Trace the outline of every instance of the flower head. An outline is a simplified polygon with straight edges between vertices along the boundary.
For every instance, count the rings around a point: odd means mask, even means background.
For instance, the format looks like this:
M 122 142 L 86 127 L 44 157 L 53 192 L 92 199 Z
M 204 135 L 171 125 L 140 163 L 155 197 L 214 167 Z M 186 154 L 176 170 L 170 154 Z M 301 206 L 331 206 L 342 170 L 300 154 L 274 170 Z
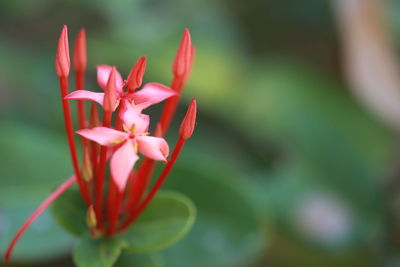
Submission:
M 123 124 L 123 131 L 121 131 L 105 127 L 97 127 L 90 129 L 82 129 L 77 131 L 78 134 L 103 146 L 114 147 L 114 151 L 110 161 L 111 175 L 112 178 L 118 186 L 119 190 L 124 191 L 129 176 L 137 160 L 139 159 L 138 152 L 151 159 L 165 162 L 169 152 L 169 147 L 166 141 L 162 138 L 149 136 L 148 129 L 150 120 L 149 116 L 141 113 L 142 109 L 148 104 L 143 104 L 135 105 L 126 100 L 124 104 L 124 109 L 121 113 Z
M 56 70 L 60 83 L 66 131 L 75 174 L 64 183 L 49 196 L 23 225 L 8 247 L 5 258 L 8 260 L 15 245 L 26 229 L 49 205 L 77 181 L 83 199 L 87 207 L 86 223 L 91 234 L 96 237 L 102 235 L 112 236 L 127 229 L 145 209 L 159 189 L 170 172 L 186 140 L 192 135 L 196 117 L 196 100 L 192 101 L 179 131 L 180 135 L 168 161 L 169 145 L 163 137 L 166 133 L 170 121 L 178 104 L 179 95 L 190 70 L 193 59 L 193 50 L 188 29 L 186 30 L 173 65 L 174 77 L 171 88 L 158 83 L 146 83 L 141 90 L 135 90 L 141 86 L 146 66 L 146 57 L 142 57 L 133 67 L 125 82 L 115 66 L 97 65 L 97 83 L 104 92 L 95 92 L 84 90 L 77 90 L 68 94 L 68 78 L 70 67 L 67 27 L 64 26 L 60 35 L 56 56 Z M 77 88 L 84 88 L 84 74 L 86 67 L 86 44 L 85 31 L 81 30 L 77 37 L 74 54 L 74 65 Z M 83 154 L 81 167 L 79 164 L 73 128 L 71 108 L 69 104 L 70 99 L 93 101 L 91 107 L 89 116 L 85 116 L 85 105 L 78 101 L 78 115 L 80 128 L 75 132 L 82 137 L 81 141 Z M 174 99 L 166 104 L 153 137 L 150 133 L 150 116 L 143 113 L 145 109 L 167 99 Z M 166 163 L 162 172 L 151 187 L 150 180 L 157 160 Z M 100 104 L 103 109 L 101 122 L 97 107 L 94 103 Z M 107 203 L 107 207 L 103 208 L 103 203 Z M 139 166 L 138 160 L 143 158 Z M 108 193 L 104 193 L 106 187 Z

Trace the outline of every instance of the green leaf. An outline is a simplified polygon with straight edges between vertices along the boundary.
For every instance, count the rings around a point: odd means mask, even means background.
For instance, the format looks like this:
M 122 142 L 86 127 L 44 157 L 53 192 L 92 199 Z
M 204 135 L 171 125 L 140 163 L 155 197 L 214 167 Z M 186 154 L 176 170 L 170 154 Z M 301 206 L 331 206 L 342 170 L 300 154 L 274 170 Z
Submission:
M 72 171 L 67 144 L 63 138 L 58 138 L 54 133 L 38 129 L 25 124 L 11 123 L 4 123 L 0 132 L 0 156 L 2 159 L 0 163 L 0 180 L 1 184 L 0 191 L 0 202 L 12 200 L 27 203 L 26 199 L 20 197 L 21 195 L 15 193 L 17 190 L 23 192 L 24 196 L 30 197 L 34 195 L 43 194 L 40 200 L 55 186 L 57 186 L 71 175 Z
M 54 202 L 51 208 L 53 216 L 59 223 L 64 229 L 73 234 L 78 236 L 83 234 L 87 231 L 87 227 L 85 219 L 86 217 L 86 207 L 78 190 L 70 190 L 66 192 Z
M 85 237 L 80 239 L 76 245 L 73 252 L 73 260 L 75 264 L 79 267 L 109 267 L 113 266 L 121 254 L 124 247 L 126 247 L 126 242 L 116 239 L 94 239 L 89 237 Z
M 114 266 L 115 267 L 164 267 L 165 265 L 163 259 L 160 254 L 129 254 L 123 253 Z
M 131 227 L 128 231 L 121 236 L 121 237 L 129 243 L 128 249 L 130 252 L 141 253 L 146 253 L 158 251 L 166 248 L 174 244 L 186 235 L 191 228 L 196 218 L 196 209 L 192 201 L 185 196 L 179 193 L 171 191 L 160 191 L 155 197 L 145 211 Z

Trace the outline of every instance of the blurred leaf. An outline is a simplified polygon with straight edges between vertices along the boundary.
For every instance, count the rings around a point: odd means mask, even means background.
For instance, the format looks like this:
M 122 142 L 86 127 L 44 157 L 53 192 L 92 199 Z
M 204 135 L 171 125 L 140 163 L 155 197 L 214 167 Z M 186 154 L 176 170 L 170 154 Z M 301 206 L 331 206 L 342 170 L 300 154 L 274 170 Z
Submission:
M 121 239 L 127 241 L 128 245 L 127 250 L 136 253 L 146 253 L 153 252 L 167 248 L 177 242 L 189 232 L 196 218 L 196 208 L 190 199 L 179 193 L 171 191 L 160 191 L 155 197 L 146 209 L 134 223 L 127 232 L 123 233 Z
M 16 246 L 10 261 L 31 263 L 53 259 L 66 255 L 70 252 L 73 243 L 73 239 L 60 227 L 54 221 L 49 211 L 45 211 L 30 227 L 24 234 Z M 36 209 L 38 204 L 35 202 L 29 202 L 22 206 L 20 205 L 15 205 L 10 201 L 8 202 L 2 202 L 0 210 L 0 248 L 2 252 L 4 252 L 9 243 L 18 230 L 31 213 Z
M 386 14 L 389 21 L 390 22 L 389 26 L 390 26 L 392 31 L 390 32 L 393 36 L 397 44 L 398 47 L 400 43 L 400 19 L 398 16 L 398 14 L 400 10 L 400 4 L 398 1 L 394 0 L 389 0 L 386 7 L 385 8 Z
M 249 198 L 246 193 L 244 181 L 237 179 L 234 169 L 220 165 L 215 169 L 213 165 L 207 167 L 200 161 L 194 166 L 192 161 L 185 161 L 183 157 L 180 162 L 174 169 L 165 187 L 176 189 L 189 195 L 195 203 L 198 210 L 198 217 L 192 231 L 179 243 L 163 252 L 168 266 L 182 267 L 187 266 L 242 266 L 254 261 L 265 246 L 270 236 L 265 232 L 261 223 L 261 218 L 257 216 Z
M 241 103 L 243 96 L 243 90 L 251 90 L 249 89 L 245 78 L 250 67 L 250 62 L 245 56 L 241 55 L 239 51 L 232 47 L 226 47 L 225 44 L 204 42 L 201 48 L 196 50 L 196 55 L 192 73 L 189 79 L 187 87 L 184 92 L 184 96 L 190 99 L 194 96 L 198 99 L 199 107 L 215 116 L 219 114 L 227 116 L 232 116 L 231 109 L 237 109 L 236 112 L 243 109 L 238 108 L 238 104 Z
M 273 173 L 265 171 L 257 179 L 264 192 L 264 203 L 270 203 L 278 218 L 277 229 L 288 241 L 298 244 L 289 247 L 294 249 L 281 252 L 280 257 L 275 259 L 276 264 L 290 262 L 286 255 L 302 255 L 301 251 L 306 250 L 310 252 L 303 260 L 299 257 L 289 266 L 310 265 L 307 259 L 325 253 L 326 260 L 324 266 L 336 266 L 330 263 L 347 262 L 349 267 L 351 262 L 365 252 L 374 258 L 370 250 L 375 249 L 382 232 L 380 228 L 383 214 L 382 187 L 379 179 L 385 174 L 393 140 L 391 133 L 365 111 L 343 90 L 343 86 L 323 73 L 305 65 L 290 61 L 286 62 L 281 59 L 262 65 L 250 75 L 248 85 L 249 90 L 239 103 L 243 108 L 229 109 L 226 118 L 243 129 L 252 142 L 259 144 L 273 140 L 280 145 L 286 155 Z M 323 227 L 319 224 L 327 224 L 323 219 L 337 223 L 337 231 L 343 229 L 343 240 L 338 236 L 334 238 L 328 233 L 321 234 Z M 299 212 L 318 212 L 325 207 L 320 223 L 301 217 Z M 303 222 L 313 226 L 315 231 L 305 234 Z M 334 257 L 338 251 L 347 255 L 338 260 Z M 313 201 L 322 197 L 323 202 Z M 333 226 L 329 231 L 336 231 Z M 322 244 L 321 240 L 329 243 Z M 259 209 L 263 208 L 260 202 Z
M 88 237 L 84 237 L 79 240 L 74 249 L 73 254 L 73 259 L 75 264 L 79 267 L 110 267 L 114 266 L 114 265 L 121 254 L 123 248 L 126 247 L 126 243 L 120 240 L 116 239 L 95 239 Z
M 342 192 L 323 183 L 324 178 L 304 164 L 299 160 L 276 173 L 276 181 L 265 182 L 265 190 L 269 192 L 269 201 L 274 204 L 275 213 L 279 219 L 281 228 L 284 228 L 286 233 L 289 233 L 297 239 L 301 239 L 310 245 L 325 250 L 349 249 L 367 244 L 372 240 L 376 240 L 381 233 L 379 226 L 381 218 L 380 210 L 374 210 L 367 212 L 363 209 L 349 197 Z M 308 213 L 307 224 L 311 225 L 315 222 L 314 230 L 307 234 L 302 233 L 304 226 L 304 220 Z M 321 229 L 330 222 L 336 222 L 335 227 L 321 231 Z M 325 212 L 323 218 L 315 219 L 313 214 L 317 214 L 322 210 Z M 382 205 L 378 202 L 377 206 Z M 359 190 L 363 190 L 361 186 Z
M 53 216 L 64 229 L 73 234 L 78 236 L 83 234 L 87 232 L 86 217 L 86 207 L 78 190 L 68 190 L 53 203 L 51 208 Z
M 0 250 L 4 251 L 8 243 L 21 225 L 28 217 L 47 196 L 55 186 L 59 185 L 70 173 L 69 160 L 66 147 L 54 135 L 44 131 L 40 131 L 27 125 L 2 122 L 0 134 L 0 173 Z M 71 237 L 60 228 L 51 218 L 50 213 L 45 211 L 38 219 L 26 232 L 17 245 L 12 259 L 31 262 L 59 257 L 69 252 L 72 242 Z
M 10 198 L 18 198 L 21 203 L 27 199 L 21 199 L 15 190 L 23 190 L 25 198 L 37 193 L 45 195 L 52 187 L 57 185 L 71 175 L 72 171 L 67 143 L 64 139 L 59 138 L 53 133 L 38 129 L 27 124 L 2 122 L 2 127 L 0 133 L 0 156 L 2 160 L 0 163 L 0 180 L 2 184 L 1 189 L 0 200 L 10 200 Z
M 292 161 L 283 165 L 274 173 L 266 172 L 263 177 L 264 181 L 258 183 L 259 190 L 264 192 L 264 197 L 260 196 L 259 200 L 272 205 L 275 222 L 274 228 L 275 232 L 274 239 L 266 257 L 268 262 L 274 262 L 273 265 L 291 266 L 344 266 L 348 267 L 355 266 L 377 266 L 376 262 L 379 257 L 378 249 L 382 235 L 380 210 L 371 209 L 369 212 L 359 207 L 358 203 L 353 202 L 351 198 L 323 182 L 325 178 L 317 173 L 300 159 L 292 159 Z M 364 190 L 360 184 L 359 190 Z M 293 258 L 286 257 L 293 254 Z
M 287 236 L 285 232 L 281 232 L 278 239 L 276 239 L 265 261 L 273 266 L 292 267 L 304 266 L 311 267 L 335 267 L 339 266 L 344 267 L 356 267 L 354 266 L 371 267 L 382 266 L 377 259 L 374 250 L 369 250 L 362 247 L 352 249 L 336 251 L 328 251 L 318 250 L 317 248 L 308 246 L 296 239 L 294 239 L 290 236 Z
M 115 265 L 115 267 L 164 267 L 165 265 L 161 256 L 162 255 L 156 254 L 129 254 L 123 253 Z
M 376 180 L 385 170 L 391 149 L 392 137 L 388 130 L 383 127 L 344 92 L 340 84 L 319 72 L 309 67 L 293 63 L 272 63 L 261 67 L 252 77 L 250 83 L 252 90 L 242 101 L 242 105 L 247 107 L 239 112 L 232 110 L 234 118 L 247 128 L 250 127 L 254 130 L 248 132 L 249 137 L 262 143 L 268 135 L 281 144 L 286 153 L 292 157 L 299 158 L 315 173 L 318 180 L 347 196 L 366 211 L 379 204 L 378 198 L 379 194 Z M 360 191 L 360 183 L 364 185 Z

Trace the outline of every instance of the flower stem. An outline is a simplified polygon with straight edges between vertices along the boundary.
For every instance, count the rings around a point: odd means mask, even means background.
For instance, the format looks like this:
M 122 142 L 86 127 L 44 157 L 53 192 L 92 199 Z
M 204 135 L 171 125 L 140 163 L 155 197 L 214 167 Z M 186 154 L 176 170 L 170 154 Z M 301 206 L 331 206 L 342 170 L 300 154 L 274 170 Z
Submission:
M 150 182 L 150 179 L 153 173 L 155 165 L 155 161 L 148 158 L 145 158 L 142 163 L 138 171 L 135 175 L 130 185 L 130 190 L 125 209 L 127 213 L 131 213 L 142 199 L 145 192 Z
M 76 182 L 76 176 L 72 176 L 59 187 L 49 195 L 31 215 L 25 222 L 18 231 L 10 243 L 5 254 L 4 258 L 7 263 L 10 259 L 10 257 L 16 244 L 23 234 L 27 229 L 47 207 L 51 204 L 61 195 Z
M 103 228 L 104 224 L 103 223 L 103 196 L 105 177 L 106 166 L 107 156 L 107 147 L 105 146 L 101 146 L 100 152 L 100 156 L 98 168 L 98 172 L 96 178 L 95 185 L 96 183 L 95 200 L 96 200 L 95 211 L 97 216 L 98 222 L 100 228 Z M 103 122 L 103 126 L 106 127 L 110 127 L 111 123 L 112 112 L 105 111 L 104 113 Z
M 77 100 L 77 106 L 78 116 L 79 128 L 82 129 L 87 127 L 86 124 L 85 112 L 85 108 L 84 101 L 82 100 Z M 84 90 L 84 79 L 85 79 L 83 71 L 77 71 L 75 74 L 75 81 L 77 90 Z M 83 137 L 82 140 L 85 140 Z
M 120 192 L 117 186 L 111 178 L 108 196 L 107 215 L 108 215 L 109 223 L 107 231 L 107 235 L 110 236 L 114 235 L 118 221 L 118 220 L 120 213 L 122 200 L 123 196 L 123 192 Z
M 63 110 L 65 126 L 70 152 L 72 162 L 74 170 L 81 194 L 85 202 L 88 206 L 91 203 L 89 194 L 84 181 L 82 179 L 80 172 L 78 160 L 73 133 L 73 129 L 69 101 L 65 97 L 68 93 L 68 79 L 65 77 L 60 77 L 60 84 Z
M 161 127 L 163 130 L 164 136 L 165 136 L 167 132 L 172 120 L 177 108 L 177 106 L 179 102 L 181 93 L 183 86 L 183 81 L 182 79 L 175 76 L 172 82 L 171 87 L 177 94 L 176 96 L 173 96 L 166 100 L 166 102 L 161 116 L 160 123 Z

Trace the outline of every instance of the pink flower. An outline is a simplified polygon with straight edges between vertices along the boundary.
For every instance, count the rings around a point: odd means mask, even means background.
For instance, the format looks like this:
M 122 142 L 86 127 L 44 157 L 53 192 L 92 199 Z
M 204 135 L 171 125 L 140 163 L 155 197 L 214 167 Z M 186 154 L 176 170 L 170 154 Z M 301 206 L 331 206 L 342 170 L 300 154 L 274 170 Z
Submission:
M 146 103 L 145 108 L 158 103 L 168 98 L 177 94 L 176 92 L 168 87 L 158 83 L 151 83 L 145 84 L 141 90 L 132 93 L 123 91 L 126 83 L 123 80 L 121 74 L 117 71 L 115 71 L 115 80 L 117 104 L 114 110 L 118 106 L 118 102 L 124 99 L 132 100 L 136 105 Z M 85 90 L 76 90 L 65 97 L 66 99 L 87 100 L 91 100 L 96 102 L 105 107 L 105 93 L 97 92 L 93 92 Z M 100 87 L 107 93 L 107 84 L 111 71 L 113 67 L 108 65 L 99 65 L 97 68 L 97 81 Z M 138 74 L 143 77 L 144 71 L 134 67 L 127 81 L 131 81 L 133 76 L 141 83 L 142 77 L 137 77 Z M 145 59 L 141 58 L 137 63 L 141 66 L 145 65 Z M 133 82 L 129 82 L 130 85 Z
M 86 49 L 86 38 L 84 29 L 80 31 L 75 43 L 73 63 L 75 74 L 75 83 L 78 90 L 69 94 L 68 78 L 70 70 L 70 60 L 67 27 L 64 25 L 59 38 L 55 66 L 60 85 L 65 126 L 70 152 L 75 174 L 52 193 L 25 222 L 11 241 L 5 254 L 5 260 L 9 261 L 12 252 L 19 239 L 37 217 L 55 200 L 74 184 L 78 184 L 81 195 L 87 207 L 89 231 L 94 238 L 105 235 L 109 237 L 127 230 L 146 208 L 159 190 L 171 171 L 187 139 L 191 137 L 195 126 L 197 107 L 196 100 L 193 98 L 179 131 L 179 136 L 168 161 L 169 147 L 166 141 L 162 138 L 166 133 L 177 108 L 182 90 L 191 71 L 195 49 L 191 42 L 190 32 L 186 28 L 173 64 L 173 79 L 170 88 L 157 83 L 147 83 L 140 91 L 135 90 L 141 86 L 146 66 L 146 57 L 141 57 L 133 67 L 125 82 L 115 67 L 104 65 L 97 66 L 97 82 L 104 92 L 85 91 Z M 148 130 L 150 117 L 142 112 L 145 108 L 169 98 L 162 112 L 154 136 L 149 136 Z M 83 163 L 80 167 L 74 136 L 71 107 L 68 99 L 78 99 L 77 111 L 80 130 L 76 131 L 82 138 Z M 156 161 L 164 161 L 166 164 L 158 177 L 151 183 Z M 93 100 L 88 120 L 83 100 Z M 135 165 L 139 158 L 139 152 L 146 157 L 134 170 Z M 95 102 L 102 105 L 104 112 L 99 116 Z M 104 194 L 105 185 L 109 192 Z M 87 125 L 94 128 L 86 129 Z M 102 207 L 106 202 L 107 208 Z
M 148 101 L 137 105 L 131 104 L 129 101 L 125 100 L 121 114 L 121 118 L 123 122 L 124 131 L 121 131 L 105 127 L 97 127 L 90 129 L 77 130 L 78 134 L 103 146 L 113 147 L 117 146 L 111 158 L 110 164 L 111 174 L 120 191 L 123 191 L 129 176 L 136 162 L 139 158 L 137 154 L 138 151 L 150 159 L 166 162 L 166 158 L 169 153 L 169 146 L 163 138 L 148 136 L 149 116 L 141 113 L 144 108 L 148 106 Z

